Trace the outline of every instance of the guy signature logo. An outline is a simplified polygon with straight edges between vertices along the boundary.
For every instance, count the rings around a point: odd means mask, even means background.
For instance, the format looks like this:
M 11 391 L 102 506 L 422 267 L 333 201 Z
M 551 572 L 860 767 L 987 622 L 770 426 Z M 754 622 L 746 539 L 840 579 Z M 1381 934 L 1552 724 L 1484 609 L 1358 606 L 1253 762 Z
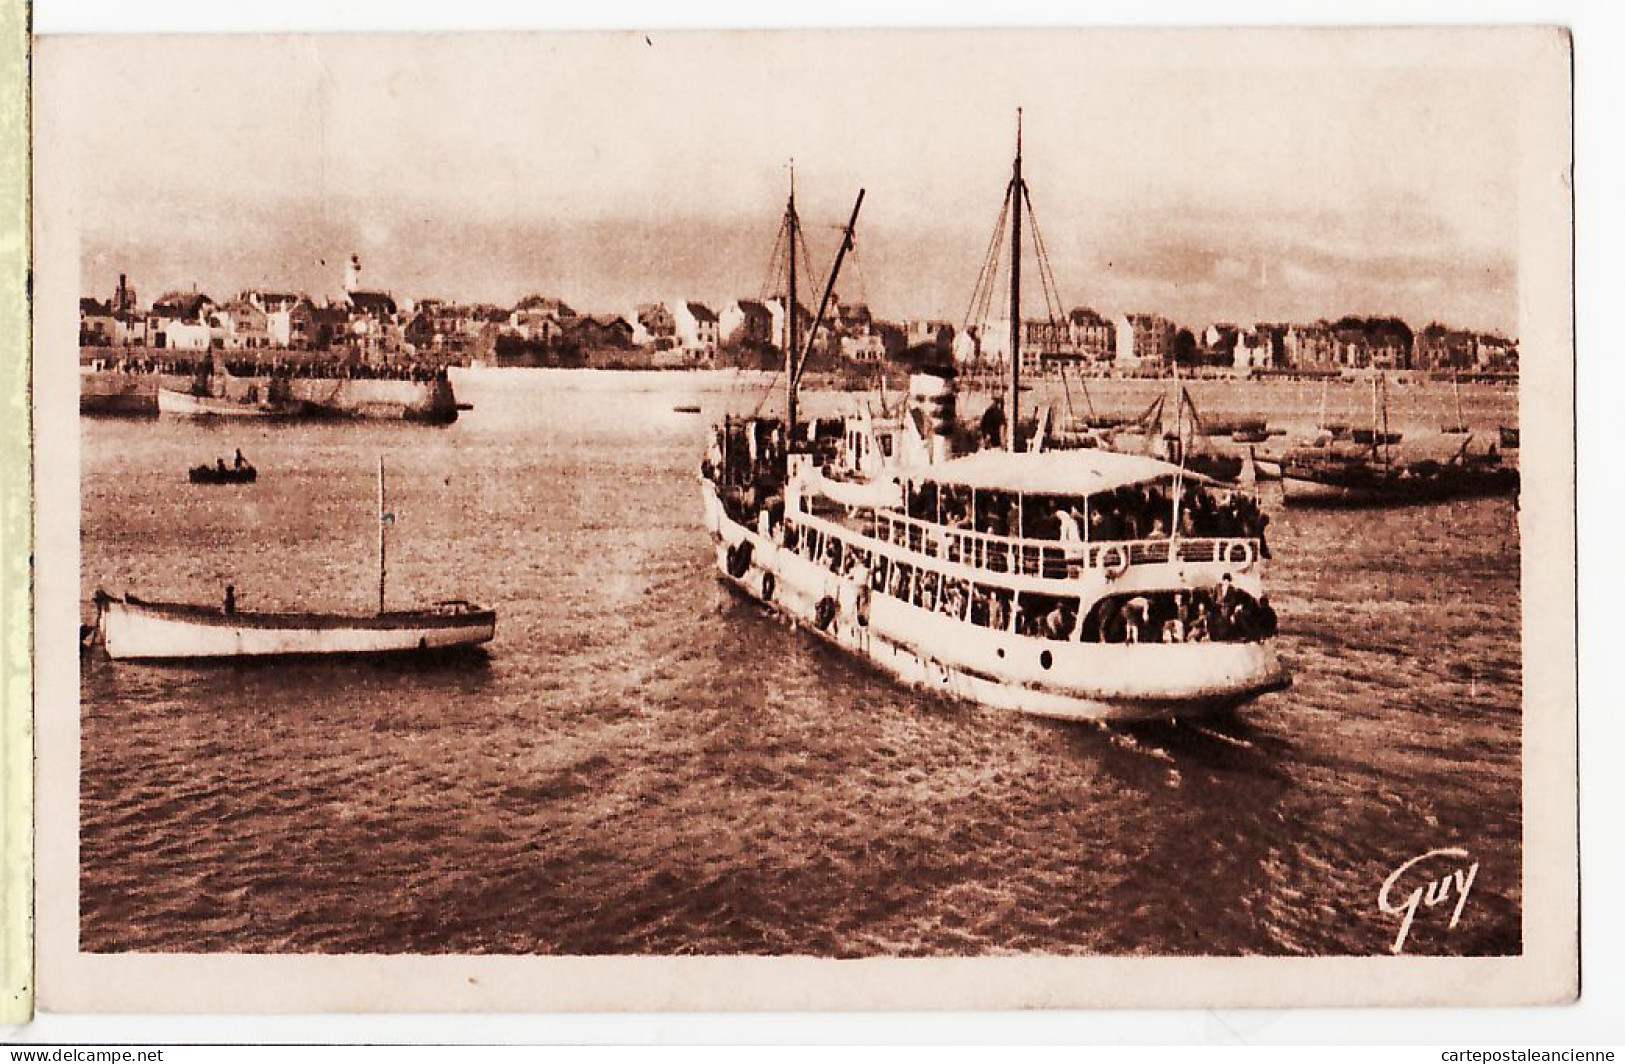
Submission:
M 1430 909 L 1454 899 L 1455 903 L 1448 927 L 1454 929 L 1459 922 L 1480 866 L 1464 848 L 1446 847 L 1431 850 L 1407 861 L 1394 870 L 1384 882 L 1378 896 L 1378 907 L 1384 914 L 1402 917 L 1397 937 L 1391 949 L 1392 954 L 1401 954 L 1419 909 L 1424 906 Z M 1418 875 L 1409 875 L 1412 870 L 1434 858 L 1458 857 L 1460 866 L 1447 870 L 1441 878 L 1426 879 Z M 1406 893 L 1405 886 L 1415 884 Z

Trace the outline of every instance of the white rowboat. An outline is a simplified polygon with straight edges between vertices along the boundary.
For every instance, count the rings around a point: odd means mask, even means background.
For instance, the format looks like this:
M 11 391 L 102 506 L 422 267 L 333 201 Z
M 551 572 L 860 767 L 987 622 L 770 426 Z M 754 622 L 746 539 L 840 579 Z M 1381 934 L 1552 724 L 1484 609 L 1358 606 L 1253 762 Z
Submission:
M 496 612 L 462 600 L 442 601 L 424 609 L 386 611 L 386 526 L 388 519 L 382 458 L 378 462 L 377 612 L 366 616 L 310 612 L 252 612 L 235 610 L 234 588 L 228 584 L 222 607 L 146 601 L 129 594 L 117 598 L 99 590 L 95 596 L 98 629 L 109 657 L 116 660 L 157 661 L 223 660 L 312 656 L 406 654 L 476 647 L 494 639 Z
M 390 654 L 472 647 L 493 640 L 496 613 L 461 602 L 441 603 L 431 609 L 383 613 L 366 616 L 307 613 L 226 612 L 219 608 L 185 604 L 149 602 L 127 595 L 122 598 L 98 597 L 102 635 L 109 657 L 118 660 L 180 660 Z

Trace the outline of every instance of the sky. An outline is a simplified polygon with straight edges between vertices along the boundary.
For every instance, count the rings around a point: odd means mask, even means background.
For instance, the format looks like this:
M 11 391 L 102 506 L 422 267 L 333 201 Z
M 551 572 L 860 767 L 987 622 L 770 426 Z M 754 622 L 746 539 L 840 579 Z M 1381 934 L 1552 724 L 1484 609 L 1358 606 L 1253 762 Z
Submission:
M 798 204 L 816 268 L 823 271 L 859 187 L 867 190 L 853 258 L 837 287 L 886 318 L 941 317 L 962 325 L 1001 205 L 1022 108 L 1024 170 L 1064 307 L 1161 312 L 1189 325 L 1383 314 L 1516 333 L 1518 323 L 1519 81 L 1496 46 L 1509 31 L 1044 31 L 250 36 L 44 38 L 36 51 L 36 138 L 50 138 L 62 166 L 40 179 L 63 183 L 76 204 L 84 291 L 106 297 L 123 271 L 145 299 L 193 285 L 219 298 L 256 286 L 340 297 L 343 262 L 359 253 L 365 285 L 401 296 L 510 304 L 533 291 L 562 297 L 578 309 L 624 312 L 640 302 L 686 297 L 715 305 L 762 293 L 794 158 Z M 1023 312 L 1042 315 L 1044 299 L 1030 280 Z

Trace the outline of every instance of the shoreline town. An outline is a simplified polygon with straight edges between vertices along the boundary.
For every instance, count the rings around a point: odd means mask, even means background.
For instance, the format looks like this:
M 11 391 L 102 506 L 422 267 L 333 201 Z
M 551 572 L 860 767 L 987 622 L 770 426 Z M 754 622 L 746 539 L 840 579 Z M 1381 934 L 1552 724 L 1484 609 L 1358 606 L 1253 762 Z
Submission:
M 171 291 L 146 304 L 123 274 L 110 298 L 80 299 L 81 409 L 87 413 L 155 416 L 159 388 L 203 394 L 205 376 L 211 395 L 241 402 L 250 390 L 263 393 L 278 377 L 297 382 L 291 390 L 306 413 L 455 420 L 455 400 L 446 381 L 452 367 L 536 367 L 626 370 L 779 369 L 789 301 L 783 295 L 736 299 L 719 308 L 678 298 L 605 313 L 578 311 L 560 298 L 532 294 L 511 307 L 408 298 L 362 287 L 359 256 L 346 265 L 343 298 L 323 300 L 288 291 L 248 290 L 219 301 L 200 291 Z M 969 379 L 982 372 L 1001 377 L 1013 334 L 1019 336 L 1021 372 L 1029 379 L 1162 378 L 1176 371 L 1187 378 L 1331 380 L 1382 373 L 1401 386 L 1413 379 L 1498 384 L 1516 382 L 1519 356 L 1517 339 L 1431 322 L 1417 330 L 1398 318 L 1350 316 L 1307 323 L 1222 323 L 1186 327 L 1156 313 L 1102 314 L 1087 306 L 1023 320 L 1019 331 L 995 320 L 958 328 L 946 319 L 886 320 L 862 302 L 842 302 L 837 295 L 817 327 L 803 300 L 796 300 L 798 330 L 809 337 L 806 369 L 812 378 L 839 389 L 871 388 L 881 376 L 898 386 L 909 374 L 897 356 L 924 343 L 951 350 Z

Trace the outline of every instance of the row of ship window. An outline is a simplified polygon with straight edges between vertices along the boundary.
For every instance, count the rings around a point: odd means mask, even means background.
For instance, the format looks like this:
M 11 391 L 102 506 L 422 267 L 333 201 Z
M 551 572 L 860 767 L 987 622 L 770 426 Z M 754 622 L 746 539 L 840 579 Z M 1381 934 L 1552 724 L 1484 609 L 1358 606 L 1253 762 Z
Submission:
M 1150 484 L 1129 485 L 1091 496 L 1021 495 L 924 482 L 910 489 L 904 506 L 908 516 L 920 520 L 997 536 L 1047 540 L 1098 542 L 1166 538 L 1176 529 L 1181 537 L 1232 537 L 1263 539 L 1268 520 L 1254 498 L 1234 490 L 1211 490 L 1196 482 L 1186 482 L 1176 491 L 1172 485 Z
M 1103 597 L 1079 617 L 1080 598 L 989 587 L 875 554 L 821 531 L 786 526 L 786 546 L 822 567 L 865 584 L 872 592 L 982 627 L 1056 641 L 1138 643 L 1157 642 L 1248 641 L 1274 635 L 1275 617 L 1266 597 L 1256 600 L 1235 586 L 1227 573 L 1216 588 L 1184 591 L 1136 592 Z

